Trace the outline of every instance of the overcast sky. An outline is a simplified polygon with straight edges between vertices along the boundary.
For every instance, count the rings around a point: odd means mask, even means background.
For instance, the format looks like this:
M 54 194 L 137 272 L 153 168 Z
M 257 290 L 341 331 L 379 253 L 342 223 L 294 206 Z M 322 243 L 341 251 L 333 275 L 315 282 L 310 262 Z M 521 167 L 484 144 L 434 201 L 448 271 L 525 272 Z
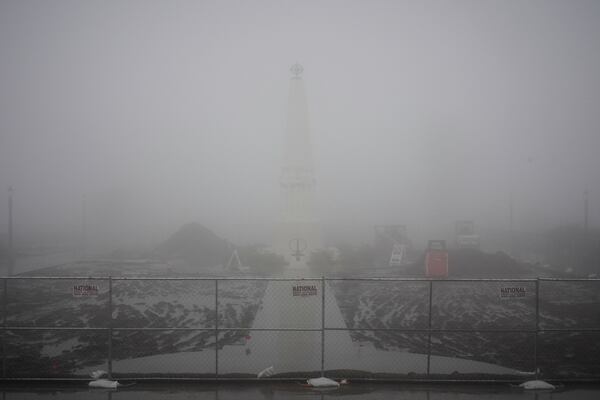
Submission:
M 514 196 L 516 228 L 547 227 L 560 223 L 583 223 L 583 191 L 589 187 L 592 224 L 600 221 L 600 1 L 125 1 L 1 1 L 0 11 L 0 226 L 6 231 L 8 186 L 15 185 L 15 227 L 21 232 L 46 231 L 79 232 L 82 196 L 86 196 L 89 235 L 112 240 L 159 241 L 184 222 L 198 221 L 235 241 L 264 240 L 276 218 L 290 65 L 298 61 L 303 65 L 314 148 L 319 210 L 324 226 L 405 223 L 414 231 L 426 232 L 456 219 L 474 219 L 479 226 L 507 229 L 509 197 Z

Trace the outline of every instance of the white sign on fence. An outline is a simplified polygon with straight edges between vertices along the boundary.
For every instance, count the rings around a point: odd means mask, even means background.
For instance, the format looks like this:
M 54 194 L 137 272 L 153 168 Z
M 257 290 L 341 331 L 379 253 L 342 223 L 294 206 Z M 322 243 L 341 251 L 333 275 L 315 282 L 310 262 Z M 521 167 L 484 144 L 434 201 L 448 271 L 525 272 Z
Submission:
M 507 286 L 505 287 L 500 287 L 500 298 L 504 299 L 517 298 L 522 298 L 527 296 L 527 287 L 519 286 Z
M 98 296 L 99 290 L 99 289 L 98 285 L 90 284 L 80 284 L 78 285 L 74 285 L 73 288 L 73 296 L 76 297 L 94 297 Z
M 317 286 L 315 285 L 297 285 L 292 287 L 293 296 L 316 296 L 317 294 Z

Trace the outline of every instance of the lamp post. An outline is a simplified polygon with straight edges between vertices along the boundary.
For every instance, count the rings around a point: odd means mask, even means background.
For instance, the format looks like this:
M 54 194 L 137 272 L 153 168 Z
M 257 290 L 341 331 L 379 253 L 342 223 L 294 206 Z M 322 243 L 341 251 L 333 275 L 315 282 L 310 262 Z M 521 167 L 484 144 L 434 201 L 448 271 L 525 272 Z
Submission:
M 584 233 L 586 237 L 587 238 L 589 226 L 588 223 L 589 219 L 588 208 L 589 210 L 588 197 L 588 192 L 587 185 L 584 192 Z
M 86 238 L 87 230 L 87 223 L 86 216 L 87 218 L 86 207 L 86 195 L 82 195 L 81 212 L 81 239 L 80 248 L 81 258 L 86 256 L 86 246 L 87 236 Z
M 8 202 L 9 212 L 8 235 L 8 275 L 10 276 L 13 274 L 15 258 L 14 256 L 13 241 L 13 215 L 12 211 L 13 207 L 13 194 L 14 190 L 12 185 L 8 188 L 9 196 Z

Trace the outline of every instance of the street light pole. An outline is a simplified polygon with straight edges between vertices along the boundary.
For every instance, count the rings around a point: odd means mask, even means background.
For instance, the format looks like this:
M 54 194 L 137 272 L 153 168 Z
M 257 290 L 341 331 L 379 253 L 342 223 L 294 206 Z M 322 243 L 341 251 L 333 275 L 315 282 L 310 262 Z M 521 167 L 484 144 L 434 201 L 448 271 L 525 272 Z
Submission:
M 587 186 L 584 192 L 584 232 L 587 238 L 589 226 L 589 221 L 588 223 L 589 218 L 588 209 L 589 209 L 588 198 L 588 191 Z
M 13 193 L 14 189 L 11 185 L 9 188 L 9 194 L 8 205 L 9 209 L 8 238 L 8 252 L 9 252 L 8 256 L 9 260 L 8 261 L 8 275 L 10 276 L 13 274 L 15 258 L 14 256 L 13 239 Z
M 509 198 L 509 239 L 510 253 L 511 257 L 516 257 L 515 250 L 514 227 L 513 223 L 514 219 L 513 200 L 513 194 L 511 190 Z
M 84 194 L 82 197 L 82 208 L 81 231 L 81 244 L 80 242 L 81 249 L 80 247 L 81 256 L 84 257 L 86 256 L 86 249 L 87 239 L 86 235 L 87 233 L 86 208 L 86 197 Z

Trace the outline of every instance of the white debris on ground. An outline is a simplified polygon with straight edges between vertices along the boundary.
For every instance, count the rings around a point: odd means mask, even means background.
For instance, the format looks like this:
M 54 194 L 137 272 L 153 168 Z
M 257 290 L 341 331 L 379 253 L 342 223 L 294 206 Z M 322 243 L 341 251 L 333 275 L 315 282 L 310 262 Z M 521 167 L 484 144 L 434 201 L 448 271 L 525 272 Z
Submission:
M 319 378 L 314 378 L 307 380 L 307 383 L 311 386 L 318 388 L 326 388 L 339 387 L 340 385 L 341 384 L 331 379 L 325 377 L 321 377 Z
M 272 376 L 275 372 L 274 367 L 272 366 L 270 366 L 261 371 L 257 374 L 257 378 L 260 378 Z
M 555 386 L 551 384 L 541 380 L 531 380 L 533 381 L 528 381 L 523 383 L 518 386 L 522 388 L 523 388 L 527 390 L 552 390 L 556 388 Z
M 91 377 L 97 380 L 98 379 L 102 378 L 102 377 L 107 375 L 107 372 L 103 370 L 95 370 L 97 371 L 92 371 L 90 374 Z
M 89 382 L 89 387 L 98 388 L 103 388 L 116 389 L 116 388 L 121 385 L 117 381 L 113 381 L 106 379 L 99 379 Z

